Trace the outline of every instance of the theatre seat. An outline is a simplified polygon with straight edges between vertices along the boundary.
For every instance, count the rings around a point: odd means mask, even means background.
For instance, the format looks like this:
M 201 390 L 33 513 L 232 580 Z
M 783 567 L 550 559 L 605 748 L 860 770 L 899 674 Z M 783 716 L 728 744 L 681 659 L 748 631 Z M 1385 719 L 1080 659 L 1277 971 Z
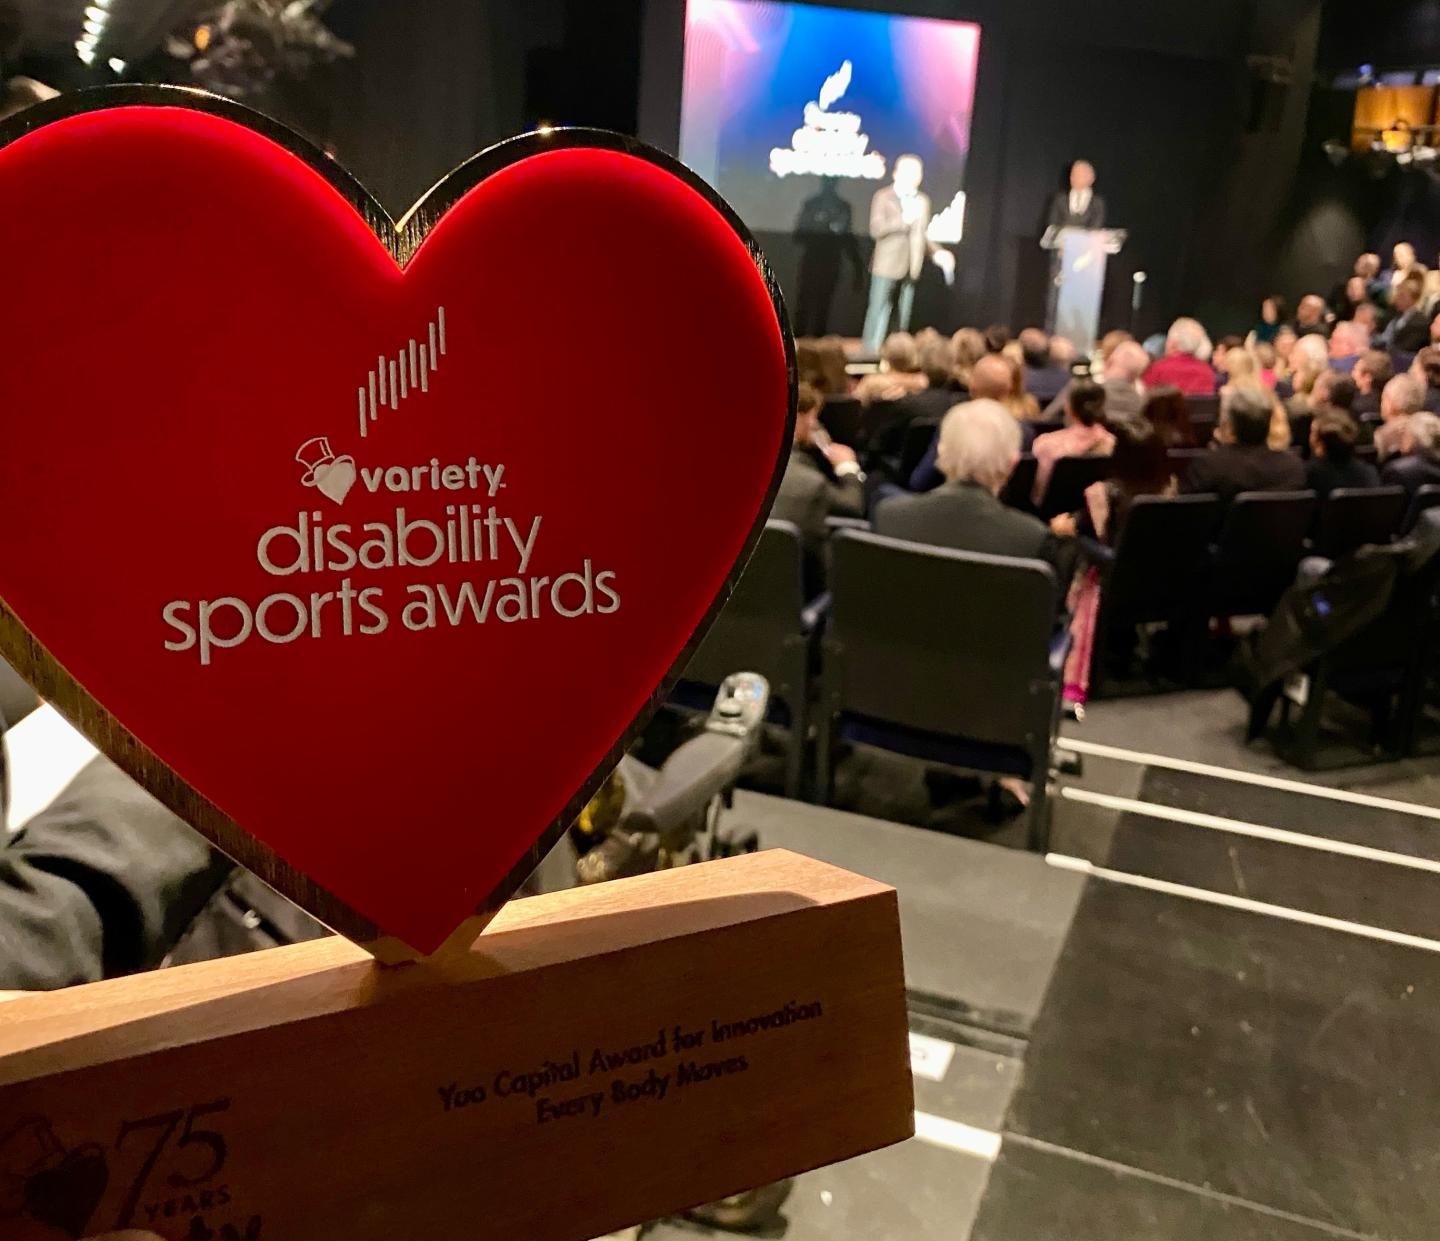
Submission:
M 1414 529 L 1422 513 L 1433 507 L 1440 506 L 1440 484 L 1425 484 L 1419 488 L 1412 498 L 1403 526 L 1403 531 L 1407 533 Z
M 1037 461 L 1033 456 L 1024 455 L 1017 462 L 999 497 L 1006 506 L 1029 512 L 1035 512 L 1032 496 L 1037 470 Z
M 672 699 L 680 708 L 708 710 L 715 690 L 727 676 L 744 670 L 761 674 L 770 682 L 772 720 L 789 726 L 785 786 L 787 796 L 798 797 L 801 793 L 810 715 L 808 701 L 810 655 L 819 613 L 808 609 L 803 587 L 803 551 L 800 531 L 793 523 L 770 519 L 735 590 L 684 671 Z
M 863 406 L 857 398 L 846 396 L 827 396 L 821 408 L 820 419 L 822 425 L 833 441 L 858 450 L 862 445 Z
M 949 550 L 845 530 L 832 539 L 831 610 L 822 644 L 822 687 L 817 748 L 817 786 L 823 800 L 831 797 L 834 749 L 844 739 L 975 773 L 1017 776 L 1030 784 L 1029 835 L 1032 848 L 1044 849 L 1048 830 L 1047 786 L 1060 709 L 1065 639 L 1056 640 L 1057 583 L 1050 567 L 1043 562 Z
M 1206 616 L 1269 614 L 1293 580 L 1318 508 L 1314 491 L 1240 493 L 1229 505 L 1212 557 Z
M 897 473 L 902 485 L 906 484 L 929 450 L 932 442 L 938 432 L 939 421 L 932 419 L 923 419 L 912 422 L 905 428 Z
M 1331 492 L 1322 503 L 1314 541 L 1315 553 L 1335 560 L 1365 545 L 1385 544 L 1391 541 L 1401 524 L 1407 506 L 1407 495 L 1403 487 L 1393 486 L 1372 488 L 1340 488 Z
M 1096 456 L 1061 457 L 1054 465 L 1045 493 L 1038 507 L 1039 515 L 1045 520 L 1062 513 L 1076 513 L 1085 506 L 1084 492 L 1094 483 L 1109 477 L 1112 466 L 1109 456 Z
M 1221 522 L 1222 505 L 1214 495 L 1188 495 L 1175 497 L 1141 496 L 1134 499 L 1121 526 L 1113 549 L 1092 549 L 1101 567 L 1101 592 L 1090 684 L 1091 695 L 1102 693 L 1108 654 L 1129 655 L 1137 626 L 1164 621 L 1180 636 L 1193 625 L 1198 603 L 1207 585 L 1206 570 L 1211 542 Z M 1193 644 L 1185 641 L 1181 649 L 1193 650 Z

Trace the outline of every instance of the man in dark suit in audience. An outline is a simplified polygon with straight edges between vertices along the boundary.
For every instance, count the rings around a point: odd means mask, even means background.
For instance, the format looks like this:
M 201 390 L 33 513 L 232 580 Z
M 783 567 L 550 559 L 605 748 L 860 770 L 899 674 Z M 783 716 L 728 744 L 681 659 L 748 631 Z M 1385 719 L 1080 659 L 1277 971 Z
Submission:
M 1221 419 L 1216 432 L 1217 443 L 1213 450 L 1191 461 L 1184 488 L 1188 493 L 1217 495 L 1227 503 L 1241 492 L 1301 490 L 1305 488 L 1305 471 L 1302 461 L 1290 452 L 1270 450 L 1266 442 L 1273 410 L 1273 396 L 1262 387 L 1238 387 L 1222 403 Z
M 1394 374 L 1391 357 L 1388 352 L 1380 349 L 1370 349 L 1362 353 L 1351 369 L 1351 378 L 1355 381 L 1357 396 L 1351 411 L 1356 418 L 1379 416 L 1381 392 Z
M 893 496 L 879 504 L 872 519 L 875 531 L 881 535 L 967 551 L 1045 560 L 1057 566 L 1065 558 L 1061 543 L 1041 520 L 1004 505 L 998 497 L 1020 455 L 1021 433 L 1015 418 L 995 400 L 974 400 L 955 407 L 944 417 L 939 436 L 939 465 L 946 482 L 937 489 L 922 495 Z
M 1337 488 L 1364 488 L 1379 486 L 1378 473 L 1374 465 L 1355 456 L 1354 449 L 1358 435 L 1358 428 L 1354 418 L 1337 404 L 1317 411 L 1312 420 L 1309 437 L 1311 456 L 1305 467 L 1306 486 L 1322 498 Z M 1336 380 L 1336 387 L 1347 384 L 1348 380 Z
M 792 451 L 770 514 L 774 519 L 792 522 L 801 532 L 805 550 L 805 574 L 807 593 L 812 597 L 823 590 L 824 570 L 823 555 L 827 536 L 826 517 L 833 516 L 862 517 L 864 510 L 864 476 L 852 448 L 832 443 L 818 421 L 823 400 L 817 390 L 807 383 L 799 384 L 796 419 Z
M 1023 378 L 1025 391 L 1036 398 L 1042 407 L 1052 401 L 1070 380 L 1069 365 L 1058 365 L 1052 355 L 1050 338 L 1041 330 L 1033 327 L 1022 330 L 1018 338 L 1023 357 Z
M 1413 353 L 1430 343 L 1430 321 L 1420 304 L 1423 297 L 1423 284 L 1418 280 L 1406 278 L 1395 287 L 1393 302 L 1395 314 L 1379 338 L 1379 345 L 1388 350 Z
M 1383 485 L 1401 485 L 1412 498 L 1420 487 L 1429 484 L 1440 484 L 1440 416 L 1424 411 L 1409 414 L 1404 422 L 1399 455 L 1391 458 L 1381 469 L 1380 480 Z

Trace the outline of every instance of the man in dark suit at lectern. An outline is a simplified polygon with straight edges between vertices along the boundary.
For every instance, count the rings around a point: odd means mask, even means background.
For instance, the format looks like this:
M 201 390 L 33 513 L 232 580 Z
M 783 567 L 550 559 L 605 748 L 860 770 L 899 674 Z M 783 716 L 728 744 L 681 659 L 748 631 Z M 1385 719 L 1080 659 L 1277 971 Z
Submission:
M 1051 202 L 1048 224 L 1053 227 L 1074 227 L 1088 229 L 1099 229 L 1105 226 L 1105 202 L 1094 190 L 1095 170 L 1088 161 L 1078 160 L 1072 164 L 1069 175 L 1070 190 L 1057 192 Z

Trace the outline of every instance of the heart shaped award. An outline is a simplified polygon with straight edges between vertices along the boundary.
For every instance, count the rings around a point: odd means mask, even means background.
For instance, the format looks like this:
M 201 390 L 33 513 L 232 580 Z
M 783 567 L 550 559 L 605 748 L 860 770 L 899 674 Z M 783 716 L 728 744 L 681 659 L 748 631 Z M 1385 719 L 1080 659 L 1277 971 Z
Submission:
M 428 954 L 472 914 L 492 914 L 575 816 L 648 715 L 725 597 L 767 511 L 790 443 L 793 355 L 773 282 L 744 228 L 712 192 L 674 161 L 629 139 L 579 130 L 522 137 L 478 156 L 440 183 L 397 225 L 332 161 L 247 111 L 190 93 L 119 89 L 22 113 L 23 131 L 0 150 L 0 230 L 11 239 L 0 367 L 7 449 L 0 457 L 0 521 L 10 533 L 0 566 L 1 646 L 39 688 L 139 779 L 223 848 L 329 924 L 361 942 L 388 936 Z
M 898 912 L 892 889 L 781 850 L 735 857 L 502 904 L 583 806 L 677 676 L 745 564 L 789 454 L 794 416 L 794 353 L 773 281 L 745 229 L 714 193 L 673 160 L 625 137 L 577 130 L 525 135 L 473 158 L 396 223 L 332 161 L 265 117 L 203 95 L 137 86 L 60 99 L 24 112 L 0 133 L 0 237 L 8 238 L 1 360 L 0 651 L 108 754 L 199 831 L 343 935 L 9 1002 L 0 1016 L 0 1234 L 49 1239 L 140 1228 L 171 1241 L 190 1238 L 579 1238 L 724 1196 L 904 1138 L 912 1124 Z M 391 970 L 366 955 L 427 958 Z

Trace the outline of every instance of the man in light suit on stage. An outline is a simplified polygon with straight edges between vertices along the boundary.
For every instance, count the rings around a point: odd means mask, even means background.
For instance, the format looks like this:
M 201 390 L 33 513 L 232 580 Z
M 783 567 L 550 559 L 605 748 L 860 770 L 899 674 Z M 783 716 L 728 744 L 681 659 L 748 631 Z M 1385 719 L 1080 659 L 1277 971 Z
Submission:
M 893 168 L 892 185 L 879 190 L 872 199 L 869 230 L 876 246 L 871 261 L 871 280 L 869 302 L 862 336 L 866 349 L 876 354 L 890 330 L 908 330 L 913 309 L 915 285 L 921 275 L 927 255 L 932 255 L 949 277 L 953 272 L 953 255 L 932 245 L 926 238 L 932 212 L 930 197 L 920 190 L 924 168 L 919 156 L 908 154 L 897 157 Z
M 1095 170 L 1087 160 L 1077 160 L 1072 164 L 1069 175 L 1070 187 L 1068 191 L 1058 191 L 1052 199 L 1048 220 L 1049 226 L 1097 229 L 1105 227 L 1105 202 L 1094 190 Z

